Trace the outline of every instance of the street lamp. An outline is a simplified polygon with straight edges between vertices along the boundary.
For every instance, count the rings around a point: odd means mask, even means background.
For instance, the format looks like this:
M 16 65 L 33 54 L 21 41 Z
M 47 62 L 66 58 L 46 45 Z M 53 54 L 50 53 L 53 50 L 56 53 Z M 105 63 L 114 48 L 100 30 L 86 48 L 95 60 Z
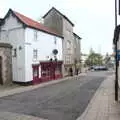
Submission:
M 115 54 L 116 52 L 115 56 L 115 60 L 116 62 L 115 61 L 116 65 L 115 78 L 115 101 L 118 101 L 118 67 L 117 54 L 117 38 L 115 41 Z M 115 30 L 116 30 L 117 24 L 117 0 L 115 0 Z M 115 32 L 116 32 L 116 31 L 115 31 Z

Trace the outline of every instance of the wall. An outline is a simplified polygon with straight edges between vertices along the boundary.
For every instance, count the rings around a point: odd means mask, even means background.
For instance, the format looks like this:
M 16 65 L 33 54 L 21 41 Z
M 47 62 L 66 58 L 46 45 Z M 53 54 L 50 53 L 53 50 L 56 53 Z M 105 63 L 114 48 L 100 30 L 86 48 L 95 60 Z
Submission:
M 44 21 L 44 25 L 48 26 L 50 28 L 55 30 L 64 37 L 63 44 L 62 42 L 63 50 L 63 58 L 65 67 L 68 68 L 72 67 L 74 63 L 74 44 L 73 39 L 74 41 L 73 32 L 73 26 L 62 16 L 55 10 L 54 9 L 45 17 Z M 68 74 L 68 70 L 67 72 L 65 69 L 63 69 L 65 74 L 63 75 L 67 75 Z M 67 48 L 68 40 L 70 44 L 70 48 Z
M 1 70 L 2 76 L 0 76 L 2 79 L 2 84 L 8 84 L 12 82 L 12 55 L 11 57 L 12 53 L 11 51 L 12 47 L 10 45 L 6 44 L 4 44 L 0 43 L 0 55 L 2 59 L 2 69 Z
M 25 65 L 26 77 L 26 81 L 32 80 L 32 64 L 39 63 L 39 62 L 44 60 L 48 60 L 51 59 L 46 56 L 54 57 L 52 55 L 52 50 L 56 48 L 58 51 L 58 56 L 57 54 L 58 60 L 62 60 L 62 39 L 46 33 L 39 31 L 37 31 L 37 38 L 36 40 L 34 35 L 36 30 L 28 28 L 26 28 L 25 31 Z M 38 57 L 36 61 L 33 57 L 33 49 L 37 49 L 38 51 Z M 56 44 L 55 46 L 54 42 L 56 38 Z
M 1 27 L 0 38 L 0 43 L 8 43 L 12 45 L 12 53 L 13 55 L 14 53 L 14 49 L 18 50 L 17 51 L 17 56 L 15 57 L 14 58 L 12 54 L 12 62 L 13 76 L 13 81 L 19 81 L 23 82 L 25 79 L 25 70 L 24 65 L 25 61 L 24 48 L 24 28 L 23 28 L 21 23 L 17 21 L 19 20 L 15 19 L 17 18 L 11 15 L 13 14 L 10 14 L 5 20 L 5 25 L 4 23 Z M 21 45 L 22 49 L 20 50 L 19 48 Z
M 82 41 L 75 36 L 74 37 L 74 57 L 78 62 L 80 60 L 81 56 L 80 54 L 82 53 L 80 52 L 81 50 L 80 46 L 81 48 L 80 44 L 81 45 L 80 43 Z
M 45 18 L 44 21 L 44 25 L 54 30 L 61 35 L 62 35 L 63 25 L 63 21 L 61 15 L 57 12 L 55 12 L 57 11 L 53 9 Z
M 65 19 L 63 19 L 63 32 L 64 40 L 63 45 L 63 49 L 64 53 L 63 51 L 64 63 L 67 64 L 73 64 L 74 62 L 74 44 L 73 39 L 74 41 L 73 32 L 73 26 Z M 71 44 L 70 45 L 70 49 L 67 49 L 67 43 L 69 40 Z M 67 56 L 69 59 L 69 61 L 66 61 Z

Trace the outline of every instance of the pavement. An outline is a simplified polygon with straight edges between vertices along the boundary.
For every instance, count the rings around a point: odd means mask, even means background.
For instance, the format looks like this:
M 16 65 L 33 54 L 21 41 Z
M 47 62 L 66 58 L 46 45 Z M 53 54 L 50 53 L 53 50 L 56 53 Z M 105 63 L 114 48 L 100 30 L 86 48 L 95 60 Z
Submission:
M 111 76 L 107 78 L 107 79 L 103 81 L 99 88 L 96 92 L 94 96 L 91 100 L 88 106 L 84 112 L 77 120 L 120 120 L 120 102 L 115 102 L 114 97 L 114 79 L 115 79 L 114 75 Z M 119 92 L 120 94 L 120 89 Z

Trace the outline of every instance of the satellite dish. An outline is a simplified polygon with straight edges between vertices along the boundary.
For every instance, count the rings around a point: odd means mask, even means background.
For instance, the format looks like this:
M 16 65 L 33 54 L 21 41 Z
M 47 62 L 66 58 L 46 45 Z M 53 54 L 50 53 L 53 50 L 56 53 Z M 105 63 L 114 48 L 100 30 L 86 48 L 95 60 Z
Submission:
M 57 55 L 58 54 L 58 50 L 56 49 L 55 49 L 51 52 L 55 55 Z

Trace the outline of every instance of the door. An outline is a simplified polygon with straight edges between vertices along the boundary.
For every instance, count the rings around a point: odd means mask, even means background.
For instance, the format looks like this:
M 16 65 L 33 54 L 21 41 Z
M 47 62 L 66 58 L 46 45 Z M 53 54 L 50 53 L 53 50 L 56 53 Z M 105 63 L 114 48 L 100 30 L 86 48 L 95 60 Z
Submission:
M 2 57 L 0 55 L 0 84 L 3 84 L 2 73 Z

